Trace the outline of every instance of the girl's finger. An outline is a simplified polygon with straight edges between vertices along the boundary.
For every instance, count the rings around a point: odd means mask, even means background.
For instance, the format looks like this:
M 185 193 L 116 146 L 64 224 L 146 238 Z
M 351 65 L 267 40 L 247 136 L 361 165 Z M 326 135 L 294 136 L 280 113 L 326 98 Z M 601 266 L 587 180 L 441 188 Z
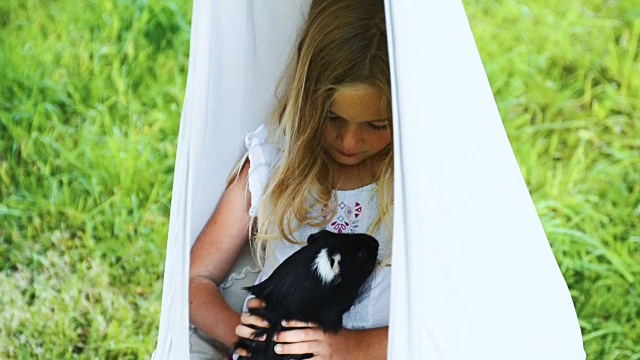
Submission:
M 290 330 L 282 331 L 274 335 L 273 340 L 277 342 L 286 343 L 306 342 L 311 341 L 320 340 L 324 335 L 323 331 L 318 328 L 307 328 L 309 329 Z
M 241 348 L 237 348 L 235 351 L 235 353 L 239 356 L 250 357 L 251 354 L 247 351 L 246 350 Z
M 269 323 L 263 318 L 256 315 L 253 315 L 249 313 L 242 313 L 240 319 L 242 324 L 255 326 L 265 328 L 269 327 Z
M 265 302 L 263 300 L 256 298 L 252 298 L 247 301 L 247 308 L 250 309 L 260 309 L 264 307 L 265 306 Z
M 281 325 L 285 327 L 296 328 L 314 328 L 318 327 L 318 325 L 314 323 L 308 322 L 304 322 L 296 320 L 282 320 Z
M 283 344 L 275 344 L 274 351 L 278 354 L 285 354 L 290 355 L 301 354 L 305 354 L 310 353 L 316 355 L 318 349 L 316 348 L 317 342 L 313 341 L 311 342 L 303 342 Z
M 245 326 L 241 324 L 236 327 L 235 331 L 236 335 L 242 338 L 249 339 L 257 340 L 258 341 L 262 341 L 266 340 L 266 335 L 262 335 L 261 337 L 257 338 L 255 337 L 256 331 L 256 330 L 247 326 Z

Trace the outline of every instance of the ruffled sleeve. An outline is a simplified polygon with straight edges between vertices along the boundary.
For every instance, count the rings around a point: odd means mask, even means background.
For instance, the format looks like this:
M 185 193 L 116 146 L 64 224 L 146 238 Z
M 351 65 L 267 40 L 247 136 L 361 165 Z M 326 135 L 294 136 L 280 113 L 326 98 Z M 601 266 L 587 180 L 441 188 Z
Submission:
M 273 144 L 269 142 L 267 127 L 263 124 L 258 127 L 255 131 L 248 133 L 245 139 L 245 145 L 247 149 L 250 164 L 248 176 L 248 185 L 251 197 L 251 205 L 249 212 L 249 216 L 257 216 L 259 206 L 269 177 L 279 155 L 279 149 Z

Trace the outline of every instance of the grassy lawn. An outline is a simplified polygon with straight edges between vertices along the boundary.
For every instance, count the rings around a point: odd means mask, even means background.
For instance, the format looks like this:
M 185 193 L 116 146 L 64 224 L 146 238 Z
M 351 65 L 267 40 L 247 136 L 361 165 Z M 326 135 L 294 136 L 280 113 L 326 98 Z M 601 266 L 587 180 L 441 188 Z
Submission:
M 63 358 L 149 358 L 156 341 L 177 132 L 186 79 L 191 1 L 119 0 L 69 1 L 6 0 L 0 3 L 0 306 L 0 359 Z M 590 359 L 640 359 L 640 22 L 640 8 L 636 0 L 494 1 L 464 0 L 467 11 L 507 131 L 557 259 L 571 290 L 582 328 L 585 347 Z

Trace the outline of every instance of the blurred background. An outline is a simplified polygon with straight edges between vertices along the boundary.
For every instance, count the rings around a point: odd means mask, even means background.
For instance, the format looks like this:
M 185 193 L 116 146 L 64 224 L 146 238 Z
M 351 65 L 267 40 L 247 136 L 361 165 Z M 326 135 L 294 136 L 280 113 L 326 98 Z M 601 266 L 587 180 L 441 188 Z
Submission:
M 175 151 L 188 62 L 191 1 L 123 0 L 5 0 L 0 3 L 0 308 L 0 359 L 71 358 L 127 359 L 150 358 L 157 336 Z M 566 0 L 555 2 L 540 0 L 463 0 L 509 138 L 559 264 L 572 293 L 589 359 L 640 359 L 640 8 L 636 0 Z

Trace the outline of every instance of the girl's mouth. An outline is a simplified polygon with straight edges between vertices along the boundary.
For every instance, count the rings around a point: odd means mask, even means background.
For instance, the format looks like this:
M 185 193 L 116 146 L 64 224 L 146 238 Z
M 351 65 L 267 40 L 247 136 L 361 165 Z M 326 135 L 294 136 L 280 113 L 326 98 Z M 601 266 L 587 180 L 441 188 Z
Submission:
M 354 157 L 358 155 L 358 153 L 345 153 L 339 150 L 337 151 L 342 155 L 346 157 Z

